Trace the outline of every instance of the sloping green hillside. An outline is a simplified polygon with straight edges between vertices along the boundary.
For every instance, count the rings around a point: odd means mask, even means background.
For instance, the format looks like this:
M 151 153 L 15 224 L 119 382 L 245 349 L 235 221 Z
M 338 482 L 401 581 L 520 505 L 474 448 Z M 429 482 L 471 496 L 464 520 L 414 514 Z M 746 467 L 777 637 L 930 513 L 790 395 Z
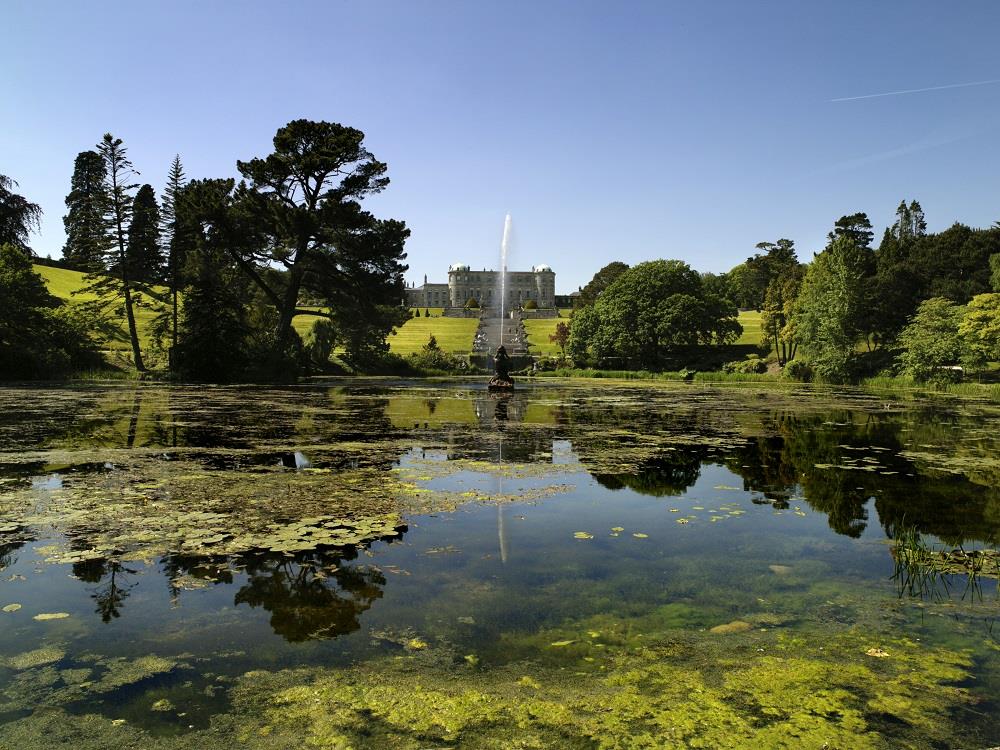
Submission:
M 478 318 L 450 318 L 433 316 L 427 317 L 412 318 L 404 323 L 388 340 L 393 353 L 405 355 L 417 352 L 427 343 L 431 334 L 433 334 L 440 348 L 445 352 L 457 354 L 467 354 L 471 352 L 473 341 L 478 324 Z
M 76 271 L 39 265 L 35 265 L 34 269 L 46 282 L 49 291 L 59 298 L 71 304 L 80 304 L 93 301 L 97 298 L 94 294 L 83 291 L 88 285 L 84 274 Z M 130 349 L 127 324 L 123 302 L 118 310 L 110 310 L 108 319 L 101 321 L 95 319 L 93 323 L 100 343 L 105 349 L 126 351 Z M 164 303 L 168 296 L 166 288 L 156 286 L 153 291 L 160 300 L 147 295 L 140 295 L 135 308 L 135 313 L 141 345 L 145 351 L 150 345 L 150 331 L 153 319 L 165 308 Z
M 51 293 L 71 304 L 77 304 L 96 300 L 95 295 L 81 291 L 87 287 L 86 274 L 76 271 L 35 264 L 34 270 L 43 277 Z M 154 319 L 168 304 L 168 290 L 164 287 L 154 287 L 155 298 L 147 295 L 141 295 L 140 304 L 136 306 L 136 317 L 141 343 L 145 351 L 150 346 L 150 330 Z M 106 349 L 129 351 L 127 324 L 123 306 L 120 313 L 99 327 L 95 320 L 95 327 L 99 332 L 99 340 Z M 317 318 L 310 316 L 297 316 L 293 322 L 294 329 L 303 337 L 311 328 Z

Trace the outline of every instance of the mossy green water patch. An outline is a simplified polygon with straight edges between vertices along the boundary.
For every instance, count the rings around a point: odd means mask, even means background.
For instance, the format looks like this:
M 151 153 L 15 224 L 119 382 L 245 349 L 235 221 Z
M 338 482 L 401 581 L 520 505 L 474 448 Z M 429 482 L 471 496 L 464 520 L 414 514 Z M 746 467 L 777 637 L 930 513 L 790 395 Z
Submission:
M 22 670 L 53 663 L 59 661 L 64 657 L 66 653 L 64 649 L 52 646 L 47 646 L 0 660 L 0 663 L 13 669 Z
M 960 654 L 899 643 L 900 659 L 880 662 L 873 667 L 840 657 L 858 644 L 858 635 L 849 632 L 831 640 L 826 655 L 815 641 L 800 647 L 806 655 L 752 653 L 708 667 L 689 664 L 681 650 L 650 646 L 637 649 L 608 647 L 605 669 L 584 680 L 565 671 L 518 664 L 495 670 L 441 669 L 414 657 L 367 664 L 331 675 L 315 670 L 247 674 L 233 691 L 236 705 L 251 713 L 259 712 L 263 726 L 248 725 L 239 736 L 250 742 L 266 726 L 268 735 L 320 747 L 424 747 L 442 744 L 466 747 L 551 747 L 556 748 L 691 747 L 841 748 L 933 747 L 945 736 L 954 740 L 962 735 L 952 712 L 970 702 L 967 692 L 953 685 L 967 674 L 968 658 Z

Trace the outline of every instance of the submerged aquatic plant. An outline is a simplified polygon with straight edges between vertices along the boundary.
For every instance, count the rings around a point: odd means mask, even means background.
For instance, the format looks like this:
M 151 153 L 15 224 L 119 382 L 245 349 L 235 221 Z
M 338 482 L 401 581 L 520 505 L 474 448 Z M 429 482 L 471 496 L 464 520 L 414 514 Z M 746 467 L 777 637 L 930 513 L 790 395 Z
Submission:
M 1000 551 L 994 548 L 973 550 L 940 548 L 929 545 L 914 526 L 904 526 L 897 530 L 891 549 L 894 565 L 892 580 L 896 582 L 900 596 L 906 595 L 917 598 L 947 599 L 951 597 L 956 578 L 964 578 L 966 582 L 960 597 L 982 598 L 981 578 L 1000 579 Z

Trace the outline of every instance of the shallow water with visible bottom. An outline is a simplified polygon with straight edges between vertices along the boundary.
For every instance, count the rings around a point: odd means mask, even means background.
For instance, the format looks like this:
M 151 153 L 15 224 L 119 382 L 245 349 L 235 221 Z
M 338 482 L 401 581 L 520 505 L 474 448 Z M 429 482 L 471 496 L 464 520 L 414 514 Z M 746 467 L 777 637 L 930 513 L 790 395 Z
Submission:
M 1000 405 L 969 399 L 814 388 L 563 382 L 524 385 L 513 398 L 492 398 L 479 383 L 380 381 L 311 382 L 286 388 L 125 385 L 0 389 L 0 747 L 628 748 L 632 747 L 983 748 L 1000 744 L 1000 641 L 996 546 L 1000 523 Z

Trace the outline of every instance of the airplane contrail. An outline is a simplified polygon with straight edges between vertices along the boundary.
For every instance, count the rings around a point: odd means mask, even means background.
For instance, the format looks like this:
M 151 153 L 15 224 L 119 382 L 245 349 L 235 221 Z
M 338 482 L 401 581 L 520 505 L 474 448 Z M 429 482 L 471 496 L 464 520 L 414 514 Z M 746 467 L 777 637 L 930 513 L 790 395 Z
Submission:
M 831 99 L 830 102 L 842 102 L 882 97 L 908 94 L 950 89 L 987 85 L 1000 83 L 1000 79 L 989 80 L 945 85 L 923 88 L 878 93 L 859 96 L 846 97 Z

